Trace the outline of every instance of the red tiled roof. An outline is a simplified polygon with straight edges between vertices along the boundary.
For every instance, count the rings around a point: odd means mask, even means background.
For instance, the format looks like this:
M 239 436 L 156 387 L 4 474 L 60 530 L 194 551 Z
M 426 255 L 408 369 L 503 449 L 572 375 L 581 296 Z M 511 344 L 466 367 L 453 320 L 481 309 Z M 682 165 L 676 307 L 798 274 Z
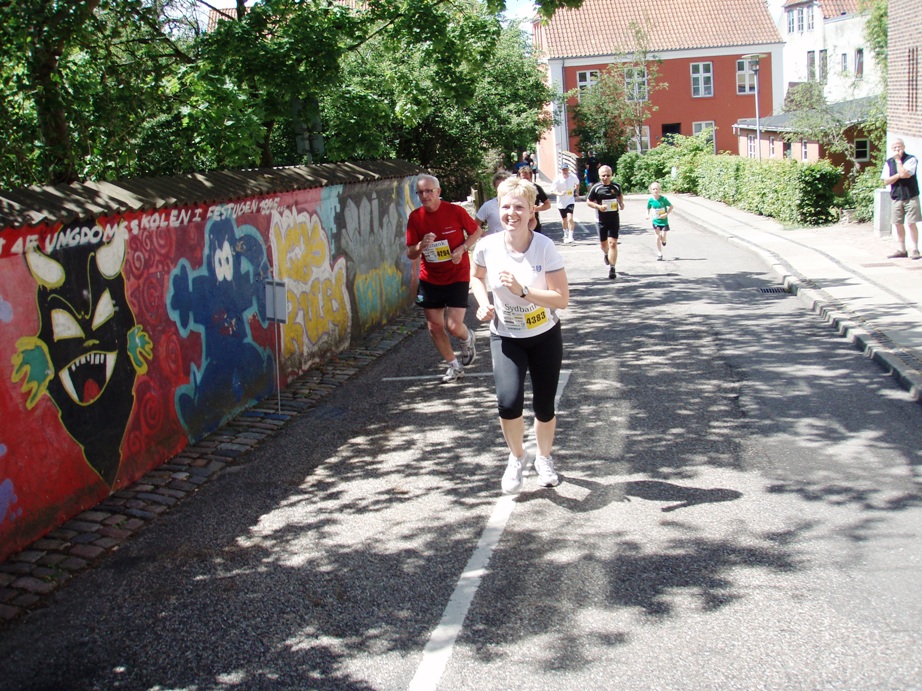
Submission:
M 820 0 L 820 5 L 823 12 L 824 19 L 834 18 L 843 15 L 857 14 L 859 11 L 858 0 Z
M 548 58 L 608 55 L 615 53 L 633 52 L 636 48 L 634 26 L 639 24 L 647 35 L 645 50 L 652 51 L 681 50 L 770 43 L 781 43 L 781 38 L 763 0 L 620 0 L 586 0 L 580 9 L 574 10 L 558 10 L 548 24 L 540 28 Z
M 859 11 L 858 0 L 786 0 L 783 7 L 787 8 L 799 5 L 810 5 L 817 4 L 821 7 L 824 19 L 828 19 L 845 15 L 857 14 Z

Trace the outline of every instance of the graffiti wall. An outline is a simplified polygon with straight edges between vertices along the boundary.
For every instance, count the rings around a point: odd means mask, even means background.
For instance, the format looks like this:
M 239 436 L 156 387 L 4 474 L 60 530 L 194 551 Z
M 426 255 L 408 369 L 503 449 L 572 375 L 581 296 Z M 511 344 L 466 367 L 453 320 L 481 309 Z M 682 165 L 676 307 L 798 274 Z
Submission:
M 0 560 L 180 452 L 186 445 L 214 431 L 240 411 L 275 392 L 277 370 L 283 385 L 411 304 L 412 267 L 404 255 L 406 215 L 417 205 L 412 177 L 321 188 L 208 205 L 198 205 L 101 217 L 61 226 L 8 227 L 0 231 L 0 489 Z M 287 298 L 277 307 L 282 324 L 271 320 L 274 305 L 267 303 L 266 281 L 279 283 Z

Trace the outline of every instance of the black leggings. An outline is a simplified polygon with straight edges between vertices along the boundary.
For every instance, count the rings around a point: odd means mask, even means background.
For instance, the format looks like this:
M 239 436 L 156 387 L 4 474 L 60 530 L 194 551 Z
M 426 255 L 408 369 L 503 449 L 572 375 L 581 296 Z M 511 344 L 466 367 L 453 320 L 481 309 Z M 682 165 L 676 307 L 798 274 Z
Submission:
M 555 418 L 555 400 L 563 353 L 561 328 L 558 322 L 551 330 L 534 337 L 522 338 L 502 337 L 491 333 L 491 349 L 498 410 L 500 418 L 509 420 L 516 419 L 523 415 L 525 378 L 526 372 L 530 373 L 533 392 L 533 408 L 536 419 L 542 422 L 548 422 Z

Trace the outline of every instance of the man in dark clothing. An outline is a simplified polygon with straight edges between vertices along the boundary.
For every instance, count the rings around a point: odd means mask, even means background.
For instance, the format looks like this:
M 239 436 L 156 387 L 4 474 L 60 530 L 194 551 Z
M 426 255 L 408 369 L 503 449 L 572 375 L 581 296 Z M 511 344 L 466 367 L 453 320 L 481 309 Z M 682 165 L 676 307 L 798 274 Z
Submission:
M 535 209 L 535 226 L 532 230 L 535 232 L 542 233 L 539 212 L 549 209 L 551 205 L 548 197 L 542 187 L 533 181 L 533 171 L 528 167 L 524 167 L 519 170 L 519 177 L 527 180 L 533 182 L 537 190 L 537 195 Z
M 612 180 L 612 169 L 608 166 L 602 166 L 599 170 L 600 181 L 595 184 L 590 188 L 587 198 L 587 205 L 597 211 L 600 242 L 605 264 L 609 265 L 609 279 L 616 279 L 615 267 L 618 253 L 617 243 L 620 227 L 619 211 L 624 209 L 624 203 L 623 194 L 619 184 Z

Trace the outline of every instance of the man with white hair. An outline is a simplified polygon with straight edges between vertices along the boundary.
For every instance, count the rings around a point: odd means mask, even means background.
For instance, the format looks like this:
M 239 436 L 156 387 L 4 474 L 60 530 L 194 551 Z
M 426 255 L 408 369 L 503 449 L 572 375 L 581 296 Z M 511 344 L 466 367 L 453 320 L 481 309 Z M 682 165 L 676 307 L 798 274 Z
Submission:
M 881 174 L 884 183 L 890 186 L 892 217 L 900 249 L 887 258 L 905 258 L 910 257 L 915 260 L 920 259 L 919 240 L 917 224 L 922 220 L 922 212 L 920 212 L 920 193 L 917 176 L 917 161 L 916 157 L 906 153 L 903 139 L 896 139 L 892 145 L 893 156 L 887 160 Z M 907 226 L 913 246 L 911 254 L 907 252 L 906 239 L 906 230 Z
M 474 333 L 464 323 L 468 300 L 471 268 L 468 252 L 482 235 L 482 228 L 461 206 L 440 200 L 440 183 L 436 177 L 424 174 L 417 177 L 416 187 L 421 206 L 410 213 L 406 231 L 407 256 L 411 261 L 421 257 L 419 290 L 429 332 L 435 346 L 448 365 L 447 373 L 441 378 L 444 383 L 456 381 L 464 374 L 464 366 L 472 364 L 476 356 Z M 461 341 L 461 360 L 455 356 L 449 334 Z

